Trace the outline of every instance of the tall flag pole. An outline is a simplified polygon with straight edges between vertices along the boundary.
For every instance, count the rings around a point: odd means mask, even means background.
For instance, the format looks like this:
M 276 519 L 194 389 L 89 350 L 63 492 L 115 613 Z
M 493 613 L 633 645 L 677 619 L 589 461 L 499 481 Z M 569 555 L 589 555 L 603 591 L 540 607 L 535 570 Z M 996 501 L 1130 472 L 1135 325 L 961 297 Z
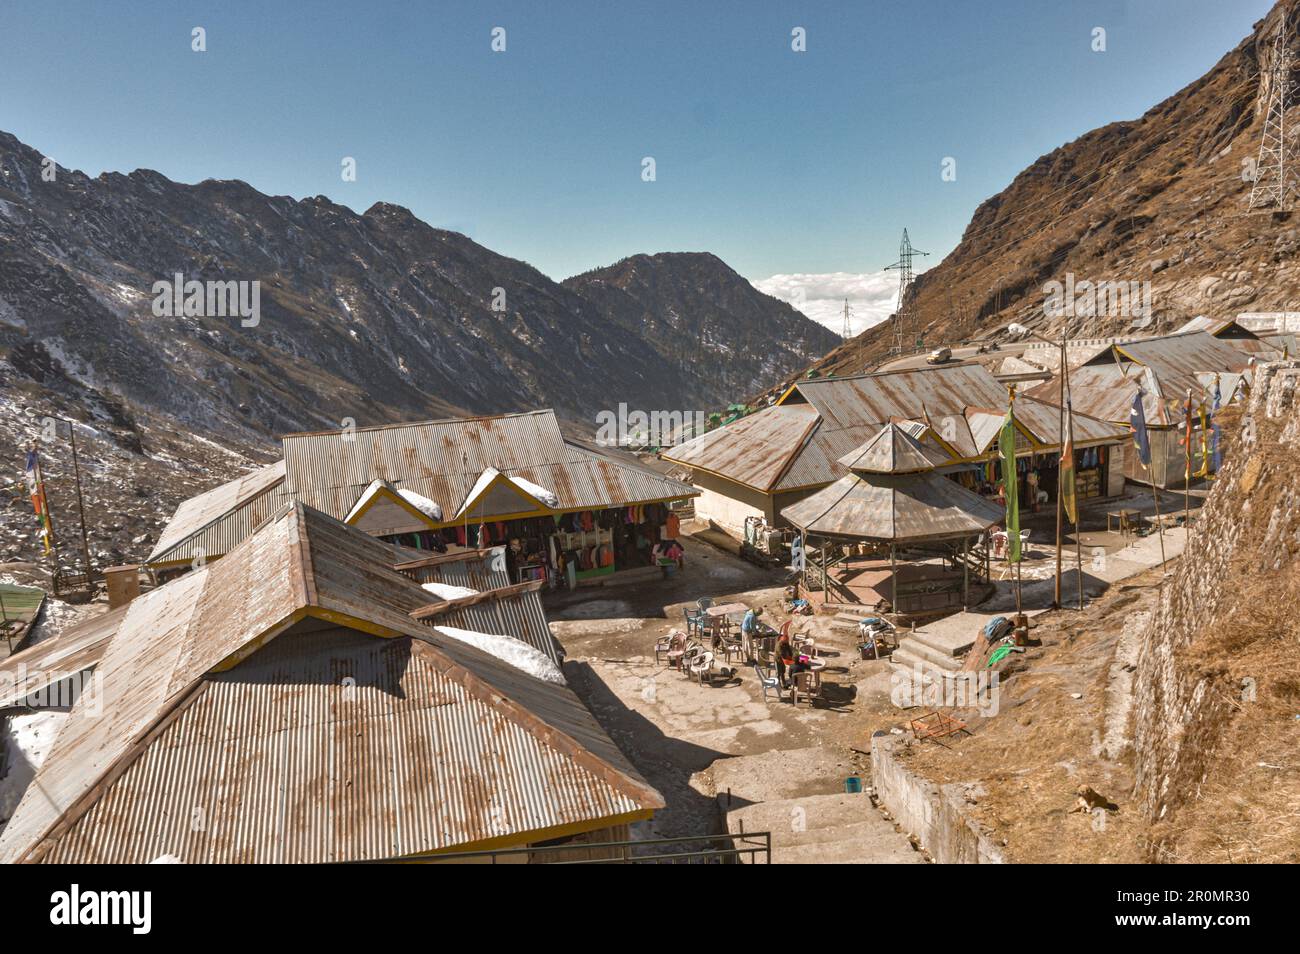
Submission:
M 1190 519 L 1190 482 L 1192 478 L 1192 390 L 1187 388 L 1184 409 L 1184 434 L 1181 442 L 1185 451 L 1184 527 Z
M 1008 410 L 999 437 L 999 449 L 1001 461 L 1004 493 L 1006 504 L 1006 530 L 1008 538 L 1008 561 L 1017 565 L 1017 570 L 1022 559 L 1021 548 L 1018 495 L 1018 476 L 1016 462 L 1016 433 L 1014 411 L 1015 387 L 1008 388 Z M 1021 612 L 1021 593 L 1019 572 L 1017 572 L 1016 584 L 1017 615 Z
M 26 453 L 25 477 L 37 522 L 41 528 L 41 536 L 45 554 L 49 555 L 55 548 L 53 523 L 48 504 L 38 453 L 34 443 Z
M 1222 398 L 1220 382 L 1220 377 L 1216 372 L 1211 412 L 1211 431 L 1212 435 L 1211 446 L 1212 469 L 1216 474 L 1221 465 L 1220 448 L 1220 428 L 1217 422 L 1217 418 L 1222 402 Z
M 1077 501 L 1077 489 L 1075 485 L 1075 475 L 1073 449 L 1073 426 L 1072 393 L 1069 386 L 1068 365 L 1066 371 L 1066 411 L 1068 440 L 1071 448 L 1070 463 L 1072 518 L 1074 524 L 1076 543 L 1077 587 L 1078 610 L 1082 611 L 1084 607 L 1084 594 L 1082 564 L 1081 528 L 1079 523 Z
M 1139 387 L 1133 401 L 1130 412 L 1130 426 L 1133 431 L 1134 441 L 1140 460 L 1147 472 L 1151 482 L 1157 526 L 1160 538 L 1162 565 L 1166 560 L 1162 525 L 1159 506 L 1159 495 L 1151 466 L 1151 452 L 1143 405 L 1144 391 Z

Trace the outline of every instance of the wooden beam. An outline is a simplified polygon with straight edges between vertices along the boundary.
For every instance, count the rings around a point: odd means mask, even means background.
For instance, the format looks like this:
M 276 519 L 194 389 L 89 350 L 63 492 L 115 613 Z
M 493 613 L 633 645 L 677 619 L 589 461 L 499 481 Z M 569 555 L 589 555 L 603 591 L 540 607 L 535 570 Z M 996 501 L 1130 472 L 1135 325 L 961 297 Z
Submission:
M 414 619 L 422 621 L 440 616 L 467 607 L 489 602 L 495 602 L 505 598 L 537 591 L 543 586 L 545 580 L 534 580 L 450 600 L 444 600 L 424 605 L 411 611 L 409 615 Z

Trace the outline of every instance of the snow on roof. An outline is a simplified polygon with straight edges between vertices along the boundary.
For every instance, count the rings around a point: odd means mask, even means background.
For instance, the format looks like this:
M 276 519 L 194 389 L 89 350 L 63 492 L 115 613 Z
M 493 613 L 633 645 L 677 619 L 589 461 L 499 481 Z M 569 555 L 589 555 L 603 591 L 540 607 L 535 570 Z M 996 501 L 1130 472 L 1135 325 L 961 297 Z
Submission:
M 442 511 L 440 505 L 425 496 L 410 490 L 393 488 L 380 479 L 375 479 L 366 488 L 344 518 L 343 522 L 349 523 L 358 512 L 362 510 L 375 495 L 385 488 L 395 491 L 404 501 L 434 521 L 442 521 Z
M 423 514 L 436 521 L 442 521 L 442 509 L 438 503 L 414 491 L 406 489 L 398 489 L 399 495 Z
M 552 491 L 521 477 L 516 476 L 507 478 L 525 492 L 541 501 L 551 508 L 558 508 L 560 504 L 558 496 Z
M 421 583 L 423 589 L 443 600 L 452 600 L 477 595 L 479 591 L 466 587 L 436 582 Z
M 513 637 L 479 632 L 444 626 L 434 626 L 439 633 L 467 644 L 497 658 L 523 672 L 540 680 L 560 685 L 566 685 L 565 677 L 555 662 L 539 650 Z

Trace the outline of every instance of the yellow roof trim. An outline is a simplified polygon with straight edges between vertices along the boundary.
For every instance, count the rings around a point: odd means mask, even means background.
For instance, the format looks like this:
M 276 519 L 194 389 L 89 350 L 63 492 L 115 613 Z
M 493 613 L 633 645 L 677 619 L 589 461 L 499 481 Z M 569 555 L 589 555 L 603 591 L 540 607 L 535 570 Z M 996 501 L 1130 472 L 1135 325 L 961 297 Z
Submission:
M 373 507 L 382 494 L 390 501 L 398 505 L 431 529 L 435 528 L 440 525 L 433 520 L 388 486 L 382 484 L 362 506 L 359 510 L 350 515 L 350 519 L 344 520 L 347 525 L 353 526 L 367 511 Z
M 624 824 L 651 819 L 654 813 L 654 809 L 641 809 L 633 812 L 623 813 L 583 822 L 577 822 L 527 831 L 463 844 L 409 856 L 410 862 L 418 862 L 423 859 L 466 852 L 502 850 L 513 848 L 523 848 L 536 843 L 585 833 Z M 581 844 L 573 845 L 575 850 L 583 848 Z

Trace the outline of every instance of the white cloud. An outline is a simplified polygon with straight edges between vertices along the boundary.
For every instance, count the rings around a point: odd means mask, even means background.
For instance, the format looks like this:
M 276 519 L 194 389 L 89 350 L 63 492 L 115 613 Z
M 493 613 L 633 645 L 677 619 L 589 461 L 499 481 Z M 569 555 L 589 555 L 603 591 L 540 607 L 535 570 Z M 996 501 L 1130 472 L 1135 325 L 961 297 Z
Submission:
M 891 270 L 871 273 L 820 273 L 780 274 L 750 282 L 760 291 L 787 302 L 810 318 L 837 333 L 842 332 L 844 299 L 849 301 L 851 330 L 854 335 L 887 319 L 894 309 L 898 288 L 898 273 Z

